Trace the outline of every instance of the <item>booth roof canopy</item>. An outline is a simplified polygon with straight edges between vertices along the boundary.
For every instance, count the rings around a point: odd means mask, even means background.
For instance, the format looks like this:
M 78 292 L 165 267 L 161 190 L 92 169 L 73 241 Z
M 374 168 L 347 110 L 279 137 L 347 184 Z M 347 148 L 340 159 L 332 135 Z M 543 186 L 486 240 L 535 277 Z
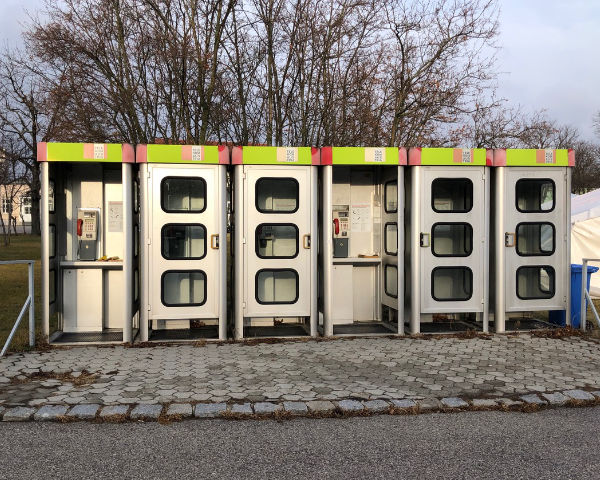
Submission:
M 290 166 L 297 165 L 320 165 L 320 149 L 311 147 L 286 147 L 264 146 L 234 146 L 232 152 L 232 164 L 237 165 L 286 165 Z
M 595 218 L 600 217 L 600 189 L 596 189 L 585 194 L 579 195 L 574 195 L 571 200 L 571 223 L 579 222 Z
M 574 151 L 571 149 L 511 149 L 496 149 L 493 153 L 493 165 L 497 167 L 510 166 L 545 167 L 572 167 L 575 163 Z
M 492 161 L 491 151 L 481 148 L 474 149 L 466 148 L 412 148 L 409 150 L 408 161 L 408 165 L 442 165 L 465 166 L 492 166 Z
M 178 144 L 174 145 L 160 144 L 139 144 L 136 149 L 136 163 L 158 163 L 181 164 L 218 164 L 229 165 L 229 147 L 222 145 L 184 145 Z
M 323 147 L 321 150 L 321 165 L 397 165 L 407 165 L 407 154 L 406 149 L 395 147 Z
M 61 143 L 39 142 L 37 146 L 37 162 L 97 162 L 120 163 L 135 163 L 135 155 L 133 147 L 129 144 L 77 143 Z

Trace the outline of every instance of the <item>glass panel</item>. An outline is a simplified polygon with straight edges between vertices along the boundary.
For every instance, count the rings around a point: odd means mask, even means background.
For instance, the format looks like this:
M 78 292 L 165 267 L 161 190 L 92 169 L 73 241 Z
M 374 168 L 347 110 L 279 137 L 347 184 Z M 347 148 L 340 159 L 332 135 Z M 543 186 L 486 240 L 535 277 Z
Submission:
M 199 224 L 167 224 L 162 227 L 161 236 L 162 250 L 162 254 L 165 259 L 175 260 L 182 259 L 200 259 L 204 257 L 206 253 L 206 230 L 204 226 Z
M 134 212 L 137 213 L 139 212 L 139 184 L 137 180 L 133 182 L 133 196 Z
M 549 179 L 522 179 L 517 181 L 516 186 L 516 201 L 517 209 L 521 212 L 548 212 L 554 209 L 555 201 L 555 185 L 553 181 Z
M 553 268 L 549 266 L 527 266 L 517 269 L 517 296 L 521 299 L 548 299 L 553 297 L 555 293 L 555 272 Z
M 256 276 L 256 298 L 259 303 L 266 304 L 274 304 L 283 303 L 288 304 L 297 302 L 298 296 L 298 273 L 294 270 L 286 269 L 284 270 L 260 270 Z
M 397 197 L 398 193 L 397 188 L 397 181 L 392 181 L 385 184 L 385 189 L 384 193 L 385 201 L 385 213 L 393 213 L 397 212 L 398 204 Z
M 49 213 L 55 213 L 55 185 L 54 181 L 50 180 L 49 183 L 48 203 L 49 207 Z
M 293 258 L 297 256 L 299 247 L 299 232 L 297 226 L 293 224 L 261 224 L 256 229 L 256 254 L 261 258 Z
M 296 179 L 290 178 L 261 178 L 256 183 L 255 187 L 256 207 L 259 212 L 264 213 L 294 213 L 298 208 L 299 185 Z
M 467 212 L 471 210 L 473 205 L 473 185 L 471 180 L 466 178 L 437 178 L 432 183 L 432 207 L 435 212 Z
M 206 208 L 206 183 L 203 178 L 195 177 L 165 177 L 161 183 L 161 206 L 164 211 L 174 213 L 181 212 L 200 213 Z
M 49 225 L 49 257 L 53 259 L 56 255 L 56 229 L 55 225 Z
M 469 268 L 463 267 L 438 267 L 433 270 L 432 275 L 432 295 L 435 300 L 440 301 L 462 301 L 469 300 L 472 295 L 472 283 L 473 277 L 472 272 Z
M 386 294 L 392 297 L 397 298 L 398 294 L 398 282 L 397 284 L 398 276 L 398 271 L 397 266 L 393 265 L 385 265 L 385 290 Z
M 200 271 L 168 271 L 163 274 L 162 281 L 162 300 L 164 305 L 169 306 L 201 305 L 205 303 L 206 299 L 206 276 L 204 272 Z
M 551 255 L 555 249 L 555 229 L 552 223 L 522 223 L 518 225 L 516 230 L 517 242 L 516 248 L 519 255 L 528 256 Z
M 55 302 L 56 300 L 56 270 L 50 270 L 49 273 L 49 302 L 50 304 Z
M 439 256 L 469 256 L 472 252 L 472 243 L 473 231 L 471 225 L 466 223 L 438 223 L 433 225 L 432 230 L 432 250 L 434 255 Z
M 136 258 L 139 254 L 139 225 L 135 225 L 134 232 L 134 255 Z
M 386 254 L 391 255 L 397 255 L 398 247 L 398 230 L 397 223 L 386 223 L 385 228 L 385 246 L 384 244 Z

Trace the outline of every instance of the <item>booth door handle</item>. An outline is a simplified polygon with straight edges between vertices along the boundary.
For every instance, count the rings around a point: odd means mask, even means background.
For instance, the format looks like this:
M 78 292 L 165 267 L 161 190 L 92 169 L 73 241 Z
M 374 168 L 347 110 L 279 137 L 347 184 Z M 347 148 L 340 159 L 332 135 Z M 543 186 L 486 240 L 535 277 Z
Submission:
M 515 247 L 516 243 L 516 234 L 514 233 L 505 232 L 505 246 L 508 247 Z
M 219 235 L 217 234 L 212 234 L 210 244 L 211 244 L 211 248 L 217 250 L 219 249 Z
M 310 249 L 311 247 L 311 238 L 310 234 L 305 234 L 303 237 L 303 248 L 306 249 Z
M 430 245 L 430 234 L 428 233 L 420 233 L 420 246 L 423 247 L 429 247 Z

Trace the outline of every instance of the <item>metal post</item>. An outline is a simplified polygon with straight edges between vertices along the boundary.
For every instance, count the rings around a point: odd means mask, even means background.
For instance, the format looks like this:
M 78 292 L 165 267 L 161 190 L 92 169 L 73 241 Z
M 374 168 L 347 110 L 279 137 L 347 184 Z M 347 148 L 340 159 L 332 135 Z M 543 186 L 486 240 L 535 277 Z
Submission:
M 565 217 L 565 224 L 566 228 L 565 239 L 566 243 L 565 248 L 566 257 L 565 259 L 567 267 L 566 271 L 567 273 L 566 280 L 567 284 L 566 293 L 566 299 L 565 318 L 567 326 L 571 326 L 572 322 L 571 313 L 571 265 L 571 191 L 571 184 L 572 168 L 566 168 L 566 187 L 565 194 L 566 198 Z
M 420 283 L 421 279 L 420 258 L 420 207 L 421 199 L 420 197 L 422 190 L 420 182 L 421 176 L 421 166 L 413 166 L 411 169 L 411 202 L 410 206 L 411 214 L 411 281 L 411 313 L 410 324 L 411 334 L 415 335 L 420 333 L 420 304 L 421 294 Z
M 50 309 L 49 300 L 49 207 L 49 166 L 48 162 L 41 162 L 40 166 L 41 174 L 41 191 L 40 214 L 41 244 L 41 293 L 42 315 L 42 333 L 44 338 L 48 340 L 50 327 L 49 326 Z
M 505 228 L 504 224 L 505 180 L 505 167 L 497 167 L 495 174 L 495 267 L 495 277 L 494 281 L 495 295 L 495 303 L 494 316 L 496 333 L 503 333 L 505 330 L 505 272 L 506 268 L 505 263 L 505 243 L 504 238 Z
M 219 340 L 226 340 L 227 336 L 227 250 L 228 246 L 227 237 L 227 174 L 225 165 L 220 165 L 218 169 L 220 174 L 218 175 L 219 181 L 218 189 L 219 207 L 219 295 L 219 313 L 218 324 Z
M 139 319 L 140 317 L 140 325 L 139 325 L 141 341 L 146 343 L 149 338 L 148 314 L 149 298 L 149 253 L 149 246 L 148 242 L 150 233 L 148 223 L 152 208 L 149 195 L 149 185 L 150 181 L 148 167 L 148 163 L 141 163 L 139 172 L 140 196 L 140 256 L 139 273 L 141 297 Z
M 123 331 L 123 343 L 131 343 L 133 340 L 132 326 L 133 318 L 133 304 L 134 300 L 133 287 L 133 217 L 133 196 L 132 192 L 133 188 L 132 165 L 128 163 L 122 163 L 122 182 L 124 242 L 123 253 L 123 270 L 122 270 L 124 285 Z
M 581 286 L 580 309 L 580 328 L 582 331 L 586 331 L 586 326 L 587 308 L 586 304 L 585 293 L 587 289 L 587 270 L 588 260 L 583 258 L 582 265 L 582 275 Z M 570 309 L 570 305 L 566 308 Z
M 317 336 L 318 311 L 318 245 L 318 168 L 312 165 L 311 170 L 311 206 L 310 210 L 311 214 L 311 228 L 310 232 L 311 244 L 310 257 L 311 255 L 311 294 L 310 303 L 311 307 L 310 322 L 310 334 L 313 338 Z
M 28 265 L 28 272 L 29 294 L 29 346 L 34 348 L 35 344 L 35 306 L 34 283 L 34 261 L 30 261 Z
M 243 165 L 236 165 L 234 168 L 234 181 L 233 185 L 234 191 L 234 261 L 234 282 L 235 286 L 234 291 L 234 337 L 237 341 L 243 338 L 244 328 L 244 312 L 243 308 L 244 296 L 244 281 L 245 275 L 244 268 L 244 232 L 243 228 L 244 224 L 244 190 L 245 192 Z
M 405 244 L 404 225 L 404 207 L 405 199 L 404 176 L 404 166 L 397 166 L 397 221 L 398 231 L 397 248 L 398 293 L 397 304 L 397 326 L 399 335 L 404 335 L 405 303 L 405 291 L 404 284 L 405 280 L 404 257 Z
M 483 332 L 488 334 L 489 328 L 489 298 L 490 280 L 489 276 L 490 268 L 489 266 L 490 262 L 489 250 L 490 238 L 490 211 L 489 207 L 490 203 L 490 180 L 491 172 L 489 167 L 483 167 L 484 175 L 484 205 L 481 206 L 484 212 L 484 237 L 482 240 L 482 244 L 484 257 L 483 288 Z
M 333 178 L 331 165 L 323 166 L 322 189 L 322 198 L 323 202 L 322 209 L 322 219 L 323 223 L 322 228 L 322 264 L 323 296 L 323 332 L 324 336 L 333 336 L 332 299 L 332 273 L 333 265 L 332 218 L 332 188 Z

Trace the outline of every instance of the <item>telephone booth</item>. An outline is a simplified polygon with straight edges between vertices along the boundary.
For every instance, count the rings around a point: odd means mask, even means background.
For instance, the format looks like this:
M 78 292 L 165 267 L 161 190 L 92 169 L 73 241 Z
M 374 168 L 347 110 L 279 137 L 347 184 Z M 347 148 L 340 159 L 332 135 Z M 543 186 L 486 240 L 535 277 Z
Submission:
M 229 163 L 229 150 L 227 146 L 155 145 L 137 145 L 136 160 L 140 165 L 140 185 L 142 213 L 140 235 L 143 245 L 141 263 L 142 300 L 140 333 L 142 341 L 171 341 L 208 339 L 225 340 L 227 335 L 227 208 L 226 170 Z
M 321 151 L 321 197 L 322 237 L 320 257 L 321 284 L 319 293 L 321 312 L 320 327 L 324 336 L 341 335 L 404 334 L 404 170 L 406 163 L 406 150 L 397 148 L 323 147 Z
M 407 252 L 410 257 L 407 294 L 410 299 L 410 317 L 411 333 L 440 333 L 473 329 L 488 330 L 489 264 L 489 212 L 490 186 L 488 165 L 492 163 L 491 152 L 482 149 L 414 148 L 409 151 L 410 180 L 407 180 L 407 210 L 410 214 L 410 232 L 407 243 Z
M 494 325 L 497 332 L 508 330 L 546 327 L 550 311 L 565 311 L 566 325 L 570 325 L 570 210 L 571 168 L 575 162 L 573 150 L 515 149 L 498 149 L 493 152 L 493 237 L 494 245 L 492 258 L 495 286 L 492 292 L 494 299 Z
M 234 335 L 236 339 L 261 336 L 280 337 L 316 335 L 317 257 L 317 169 L 320 150 L 308 147 L 289 147 L 245 146 L 233 148 L 232 161 L 234 168 L 234 270 L 235 324 Z
M 41 290 L 43 334 L 52 344 L 105 343 L 132 342 L 137 332 L 139 316 L 137 300 L 134 293 L 137 264 L 134 249 L 133 227 L 137 217 L 137 210 L 134 204 L 134 151 L 132 145 L 122 144 L 48 143 L 38 143 L 38 160 L 41 172 L 41 193 L 40 212 L 42 255 Z

